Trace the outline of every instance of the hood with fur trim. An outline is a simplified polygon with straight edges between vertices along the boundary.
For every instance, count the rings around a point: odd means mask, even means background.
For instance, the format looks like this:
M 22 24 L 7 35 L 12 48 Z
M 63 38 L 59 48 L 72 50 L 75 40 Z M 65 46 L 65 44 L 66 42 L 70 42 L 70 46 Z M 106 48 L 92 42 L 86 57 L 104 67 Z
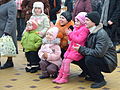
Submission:
M 42 12 L 41 14 L 44 14 L 44 4 L 41 2 L 34 2 L 33 5 L 32 14 L 35 15 L 35 11 L 34 13 L 35 7 L 40 8 L 41 8 Z

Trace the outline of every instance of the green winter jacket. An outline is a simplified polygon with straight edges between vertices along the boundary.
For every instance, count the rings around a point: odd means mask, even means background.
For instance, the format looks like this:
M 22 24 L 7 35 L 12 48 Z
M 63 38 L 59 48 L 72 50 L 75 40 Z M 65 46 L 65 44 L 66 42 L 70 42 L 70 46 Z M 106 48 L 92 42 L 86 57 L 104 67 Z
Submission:
M 36 30 L 28 32 L 26 32 L 24 33 L 22 38 L 21 43 L 23 47 L 25 50 L 25 52 L 33 51 L 37 51 L 39 47 L 40 47 L 42 43 L 42 38 L 38 35 L 40 34 L 35 33 L 38 31 Z

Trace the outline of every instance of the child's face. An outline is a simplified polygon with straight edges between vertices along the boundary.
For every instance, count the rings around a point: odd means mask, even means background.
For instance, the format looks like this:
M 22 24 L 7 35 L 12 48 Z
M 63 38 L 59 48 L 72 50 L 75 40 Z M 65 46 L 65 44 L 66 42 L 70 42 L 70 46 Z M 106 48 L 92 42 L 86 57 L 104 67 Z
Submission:
M 34 11 L 36 15 L 40 15 L 42 13 L 42 9 L 38 7 L 35 7 Z
M 51 33 L 47 32 L 46 34 L 46 38 L 51 41 L 53 39 L 53 35 Z
M 76 27 L 80 27 L 81 25 L 80 21 L 76 18 L 75 19 L 75 23 Z
M 28 30 L 32 30 L 32 24 L 31 23 L 27 23 L 27 25 L 26 29 Z

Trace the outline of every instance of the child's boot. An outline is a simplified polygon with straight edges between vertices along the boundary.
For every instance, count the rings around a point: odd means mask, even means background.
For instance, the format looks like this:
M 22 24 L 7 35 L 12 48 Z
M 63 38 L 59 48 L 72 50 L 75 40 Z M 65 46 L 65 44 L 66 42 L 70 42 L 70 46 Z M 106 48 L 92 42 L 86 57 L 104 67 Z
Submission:
M 38 77 L 41 79 L 49 78 L 50 76 L 47 71 L 42 71 L 42 75 Z
M 60 84 L 67 83 L 68 82 L 69 74 L 65 73 L 63 73 L 63 75 L 61 79 L 56 81 L 56 83 Z
M 32 65 L 28 64 L 27 65 L 25 68 L 26 72 L 30 72 L 31 68 L 31 66 Z
M 59 73 L 56 79 L 52 80 L 53 83 L 54 81 L 54 83 L 61 79 L 63 75 L 63 70 L 59 70 Z
M 30 72 L 32 73 L 36 73 L 39 69 L 39 65 L 32 65 L 31 68 Z

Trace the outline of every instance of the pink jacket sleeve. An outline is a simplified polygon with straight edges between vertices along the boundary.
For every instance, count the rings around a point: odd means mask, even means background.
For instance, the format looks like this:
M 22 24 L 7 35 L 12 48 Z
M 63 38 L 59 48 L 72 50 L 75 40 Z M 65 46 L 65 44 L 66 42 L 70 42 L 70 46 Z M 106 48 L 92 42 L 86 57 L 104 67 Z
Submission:
M 81 29 L 83 30 L 79 30 L 76 32 L 80 34 L 79 35 L 75 35 L 77 34 L 73 31 L 69 36 L 71 40 L 72 38 L 72 41 L 76 43 L 80 43 L 85 41 L 89 33 L 89 30 L 87 28 L 83 27 Z

